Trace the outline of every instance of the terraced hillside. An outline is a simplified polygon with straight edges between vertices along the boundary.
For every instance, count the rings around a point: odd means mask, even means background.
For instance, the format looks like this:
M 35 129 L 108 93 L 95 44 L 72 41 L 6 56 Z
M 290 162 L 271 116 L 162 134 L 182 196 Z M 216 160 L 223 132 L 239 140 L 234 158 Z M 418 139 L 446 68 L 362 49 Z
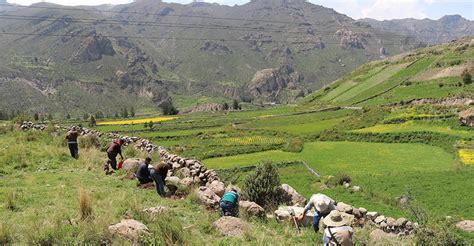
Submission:
M 423 49 L 363 65 L 348 75 L 334 82 L 318 92 L 306 98 L 305 106 L 309 107 L 323 104 L 335 106 L 359 106 L 382 105 L 401 103 L 408 103 L 414 100 L 428 98 L 433 99 L 465 97 L 471 97 L 474 90 L 474 84 L 464 84 L 462 76 L 463 72 L 474 73 L 474 44 L 470 37 L 465 39 Z

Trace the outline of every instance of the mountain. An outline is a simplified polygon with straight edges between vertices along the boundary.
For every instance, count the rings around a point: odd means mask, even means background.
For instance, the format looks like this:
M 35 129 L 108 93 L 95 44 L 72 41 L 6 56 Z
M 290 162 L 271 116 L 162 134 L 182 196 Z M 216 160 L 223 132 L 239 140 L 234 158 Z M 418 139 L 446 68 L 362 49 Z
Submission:
M 1 43 L 0 76 L 0 106 L 7 110 L 18 110 L 30 112 L 53 112 L 64 115 L 66 111 L 76 115 L 100 110 L 109 115 L 124 107 L 134 106 L 144 112 L 156 111 L 158 105 L 171 100 L 180 108 L 196 105 L 201 102 L 222 102 L 234 99 L 258 102 L 289 102 L 306 95 L 364 63 L 415 48 L 423 46 L 421 42 L 409 37 L 376 29 L 363 22 L 356 21 L 331 9 L 309 3 L 303 0 L 255 0 L 243 5 L 234 7 L 198 2 L 185 5 L 148 0 L 141 0 L 127 5 L 88 7 L 66 7 L 44 3 L 28 7 L 0 5 L 3 9 L 0 24 Z
M 360 67 L 349 74 L 307 97 L 301 105 L 306 108 L 337 107 L 359 107 L 379 105 L 409 104 L 458 105 L 468 105 L 474 103 L 474 83 L 466 84 L 463 80 L 463 73 L 474 74 L 474 37 L 469 37 L 443 44 L 413 51 L 394 56 L 380 61 L 371 62 Z
M 375 28 L 391 32 L 396 32 L 403 35 L 412 36 L 428 44 L 439 44 L 463 37 L 474 35 L 474 22 L 464 18 L 459 15 L 446 15 L 438 20 L 424 19 L 420 20 L 409 18 L 411 19 L 390 20 L 378 21 L 370 18 L 360 20 L 370 24 Z

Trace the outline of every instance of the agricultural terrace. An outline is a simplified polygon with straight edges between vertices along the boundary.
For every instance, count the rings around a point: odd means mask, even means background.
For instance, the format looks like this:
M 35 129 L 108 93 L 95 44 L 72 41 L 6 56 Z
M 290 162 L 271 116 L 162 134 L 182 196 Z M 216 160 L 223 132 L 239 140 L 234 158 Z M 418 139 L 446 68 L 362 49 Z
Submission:
M 438 133 L 457 136 L 462 137 L 474 137 L 474 131 L 454 129 L 448 124 L 438 124 L 430 122 L 416 121 L 409 121 L 399 124 L 385 124 L 377 125 L 372 127 L 356 130 L 352 132 L 367 133 L 376 133 L 411 132 L 425 132 L 425 131 Z
M 130 125 L 147 123 L 152 122 L 156 123 L 160 122 L 173 120 L 177 118 L 175 117 L 155 117 L 151 118 L 133 119 L 121 120 L 101 121 L 97 122 L 97 125 Z

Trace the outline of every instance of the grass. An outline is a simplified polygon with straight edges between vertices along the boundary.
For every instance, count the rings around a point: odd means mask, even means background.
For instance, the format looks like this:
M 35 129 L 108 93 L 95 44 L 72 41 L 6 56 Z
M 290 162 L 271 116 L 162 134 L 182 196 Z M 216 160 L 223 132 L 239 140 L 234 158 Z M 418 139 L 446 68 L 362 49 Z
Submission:
M 459 152 L 459 156 L 461 160 L 462 163 L 466 165 L 474 165 L 474 149 L 460 149 Z
M 403 132 L 419 132 L 426 131 L 439 133 L 456 136 L 463 137 L 474 137 L 474 131 L 452 129 L 451 126 L 447 125 L 442 126 L 442 125 L 417 121 L 408 121 L 400 124 L 384 124 L 362 129 L 356 130 L 353 132 L 366 133 L 380 133 Z
M 151 122 L 156 123 L 166 121 L 174 120 L 177 118 L 175 117 L 154 117 L 150 118 L 133 119 L 121 120 L 101 121 L 97 122 L 98 127 L 99 126 L 106 125 L 130 125 L 147 123 Z

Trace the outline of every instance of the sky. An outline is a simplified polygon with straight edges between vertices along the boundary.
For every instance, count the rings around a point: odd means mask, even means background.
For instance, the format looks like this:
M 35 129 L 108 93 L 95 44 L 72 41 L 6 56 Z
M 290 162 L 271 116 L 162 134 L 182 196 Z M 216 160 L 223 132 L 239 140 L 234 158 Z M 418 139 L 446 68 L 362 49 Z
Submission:
M 409 18 L 424 19 L 422 18 L 438 19 L 447 14 L 459 14 L 468 19 L 474 20 L 474 0 L 309 0 L 310 2 L 327 7 L 332 8 L 339 12 L 347 15 L 355 19 L 364 18 L 371 18 L 383 20 Z M 122 4 L 131 2 L 133 0 L 8 0 L 9 3 L 15 3 L 24 5 L 28 5 L 37 2 L 45 1 L 65 5 L 88 5 L 111 4 Z M 249 0 L 206 0 L 203 2 L 212 2 L 229 5 L 242 4 L 249 2 Z M 175 2 L 184 4 L 192 2 L 192 0 L 165 0 L 165 2 Z

